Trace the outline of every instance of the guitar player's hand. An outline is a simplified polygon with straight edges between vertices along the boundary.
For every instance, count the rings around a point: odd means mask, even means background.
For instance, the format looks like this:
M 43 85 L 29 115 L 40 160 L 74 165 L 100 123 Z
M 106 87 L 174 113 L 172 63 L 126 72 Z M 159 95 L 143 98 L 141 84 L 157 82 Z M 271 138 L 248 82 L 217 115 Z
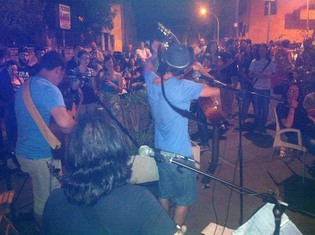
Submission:
M 53 108 L 50 112 L 52 116 L 56 122 L 58 126 L 62 129 L 62 131 L 66 134 L 70 133 L 72 128 L 74 127 L 76 123 L 72 116 L 67 112 L 66 107 L 55 107 L 57 108 Z
M 195 61 L 192 67 L 193 70 L 196 71 L 200 72 L 201 75 L 202 73 L 202 75 L 213 79 L 213 77 L 209 74 L 201 63 L 197 61 Z

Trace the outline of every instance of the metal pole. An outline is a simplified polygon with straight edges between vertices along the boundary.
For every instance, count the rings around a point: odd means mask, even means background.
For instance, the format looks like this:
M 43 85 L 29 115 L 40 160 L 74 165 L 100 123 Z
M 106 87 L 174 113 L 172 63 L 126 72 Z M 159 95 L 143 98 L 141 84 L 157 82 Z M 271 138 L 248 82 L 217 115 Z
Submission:
M 212 13 L 215 18 L 217 22 L 217 37 L 216 42 L 217 40 L 217 45 L 219 46 L 220 35 L 219 37 L 220 33 L 220 25 L 219 20 L 216 14 Z
M 239 0 L 236 0 L 235 11 L 235 26 L 234 24 L 235 28 L 235 34 L 237 35 L 235 35 L 237 39 L 239 36 Z
M 63 46 L 65 49 L 65 30 L 63 30 Z
M 269 43 L 269 39 L 270 27 L 270 22 L 271 8 L 271 3 L 272 2 L 268 1 L 268 19 L 267 34 L 267 45 Z
M 307 18 L 306 33 L 308 35 L 306 35 L 308 38 L 309 26 L 309 0 L 307 0 Z

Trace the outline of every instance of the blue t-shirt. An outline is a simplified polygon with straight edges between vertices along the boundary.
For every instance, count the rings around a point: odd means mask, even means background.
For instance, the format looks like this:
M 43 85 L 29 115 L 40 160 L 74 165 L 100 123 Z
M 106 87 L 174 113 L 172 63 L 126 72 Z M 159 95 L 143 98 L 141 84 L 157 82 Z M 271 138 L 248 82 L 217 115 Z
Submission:
M 153 81 L 157 76 L 154 72 L 147 72 L 144 74 L 145 78 L 146 86 L 148 97 L 155 123 L 155 147 L 165 151 L 176 153 L 189 157 L 193 156 L 188 129 L 188 119 L 182 116 L 178 113 L 168 104 L 163 95 L 162 90 L 162 86 L 159 84 L 154 84 Z M 204 86 L 204 85 L 183 79 L 171 78 L 164 82 L 166 96 L 172 105 L 184 110 L 189 110 L 191 100 L 199 98 Z
M 45 139 L 37 125 L 31 116 L 25 105 L 23 98 L 22 92 L 22 88 L 18 90 L 16 95 L 15 106 L 18 128 L 18 139 L 16 149 L 16 153 L 22 157 L 38 159 L 51 157 L 52 155 L 50 147 L 48 143 Z M 61 93 L 59 89 L 54 85 L 47 80 L 43 78 L 39 77 L 34 77 L 32 81 L 30 86 L 31 94 L 33 101 L 45 123 L 49 126 L 50 120 L 50 111 L 54 108 L 62 106 L 66 107 Z

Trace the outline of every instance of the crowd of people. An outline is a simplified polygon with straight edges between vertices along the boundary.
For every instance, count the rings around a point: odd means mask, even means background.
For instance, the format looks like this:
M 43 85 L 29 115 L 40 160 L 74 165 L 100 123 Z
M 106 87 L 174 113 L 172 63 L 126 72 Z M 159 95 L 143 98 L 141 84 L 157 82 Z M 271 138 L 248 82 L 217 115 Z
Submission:
M 100 106 L 108 109 L 117 122 L 121 122 L 121 108 L 118 101 L 129 93 L 146 90 L 155 126 L 154 139 L 156 148 L 193 158 L 188 126 L 188 116 L 184 112 L 191 110 L 191 102 L 201 97 L 219 97 L 224 118 L 223 122 L 228 124 L 233 115 L 233 103 L 235 99 L 241 104 L 240 121 L 242 130 L 264 135 L 266 131 L 266 126 L 274 120 L 269 110 L 276 109 L 282 127 L 301 129 L 304 146 L 315 156 L 315 90 L 303 89 L 305 83 L 315 84 L 315 78 L 310 77 L 315 61 L 315 51 L 311 38 L 306 38 L 299 53 L 294 53 L 288 39 L 278 43 L 262 44 L 254 44 L 248 39 L 239 40 L 232 38 L 228 39 L 223 46 L 211 40 L 208 44 L 204 38 L 200 38 L 199 45 L 193 48 L 180 44 L 171 45 L 161 56 L 162 43 L 155 41 L 150 46 L 141 41 L 136 50 L 130 43 L 124 52 L 102 52 L 94 41 L 88 49 L 78 44 L 73 49 L 74 55 L 68 62 L 62 55 L 54 51 L 46 52 L 44 47 L 34 47 L 36 62 L 30 65 L 30 50 L 26 47 L 19 48 L 17 61 L 11 59 L 7 49 L 0 49 L 0 113 L 2 133 L 0 139 L 2 163 L 12 158 L 12 164 L 29 174 L 32 180 L 34 201 L 34 215 L 39 232 L 42 226 L 42 234 L 86 234 L 86 231 L 93 231 L 97 234 L 182 234 L 188 209 L 196 200 L 196 177 L 194 173 L 165 162 L 157 162 L 160 177 L 158 196 L 160 203 L 147 191 L 127 183 L 131 173 L 128 142 L 122 131 L 112 120 L 107 120 L 96 115 Z M 53 159 L 49 143 L 25 102 L 25 93 L 29 86 L 32 100 L 46 126 L 52 118 L 66 136 L 66 173 L 63 180 L 63 190 L 57 180 L 51 176 L 51 169 L 47 167 L 47 162 L 61 169 L 60 161 Z M 206 125 L 198 125 L 199 138 L 202 149 L 207 149 L 209 135 Z M 251 103 L 254 111 L 254 119 L 251 128 L 246 128 Z M 208 118 L 200 104 L 195 101 L 197 117 Z M 170 199 L 175 199 L 175 210 L 173 218 L 168 215 Z M 197 71 L 202 75 L 202 79 L 192 77 L 185 79 L 191 70 Z M 225 86 L 220 89 L 211 87 L 215 79 Z M 297 141 L 291 136 L 287 136 L 289 141 Z M 132 220 L 128 221 L 124 219 L 126 215 Z M 69 216 L 75 211 L 76 217 Z M 129 203 L 124 203 L 120 202 L 128 199 Z M 111 213 L 101 213 L 102 209 Z M 239 88 L 239 92 L 235 93 L 235 88 Z

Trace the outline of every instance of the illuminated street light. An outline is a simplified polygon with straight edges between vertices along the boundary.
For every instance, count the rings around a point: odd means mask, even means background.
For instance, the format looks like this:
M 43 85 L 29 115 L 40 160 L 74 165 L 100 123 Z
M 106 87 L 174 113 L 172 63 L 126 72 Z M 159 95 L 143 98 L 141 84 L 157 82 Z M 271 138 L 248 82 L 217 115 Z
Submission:
M 208 11 L 204 8 L 200 8 L 202 9 L 200 11 L 201 15 L 205 15 L 207 12 Z
M 215 13 L 211 12 L 210 12 L 214 17 L 216 19 L 217 23 L 217 37 L 216 42 L 217 40 L 217 45 L 219 45 L 219 37 L 220 39 L 219 35 L 220 31 L 220 26 L 219 19 Z M 207 13 L 207 9 L 203 7 L 200 9 L 200 14 L 202 15 L 206 15 Z

